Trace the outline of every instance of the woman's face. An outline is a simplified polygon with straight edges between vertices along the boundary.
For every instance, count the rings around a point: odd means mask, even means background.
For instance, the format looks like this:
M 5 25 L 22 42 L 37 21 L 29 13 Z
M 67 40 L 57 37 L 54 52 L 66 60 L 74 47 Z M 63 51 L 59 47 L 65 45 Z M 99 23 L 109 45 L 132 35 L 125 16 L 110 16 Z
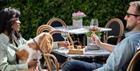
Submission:
M 19 32 L 20 30 L 20 25 L 21 23 L 19 19 L 18 19 L 14 21 L 12 25 L 13 32 L 14 31 Z

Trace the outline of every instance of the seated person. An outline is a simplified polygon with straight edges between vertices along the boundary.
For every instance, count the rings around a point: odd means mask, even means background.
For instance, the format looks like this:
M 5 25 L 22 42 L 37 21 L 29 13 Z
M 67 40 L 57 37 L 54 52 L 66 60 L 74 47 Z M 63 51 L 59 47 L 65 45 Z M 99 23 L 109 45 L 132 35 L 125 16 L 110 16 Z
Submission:
M 30 60 L 26 63 L 19 63 L 19 59 L 17 57 L 16 53 L 20 48 L 20 47 L 24 46 L 27 42 L 24 38 L 23 39 L 20 33 L 19 34 L 20 28 L 20 24 L 21 24 L 19 19 L 20 13 L 17 9 L 13 8 L 12 8 L 8 7 L 10 8 L 5 8 L 1 10 L 0 11 L 0 46 L 1 44 L 0 49 L 0 71 L 13 71 L 26 70 L 31 68 L 35 68 L 37 66 L 38 62 L 36 59 L 32 59 Z
M 99 38 L 98 40 L 96 35 L 93 35 L 92 39 L 94 40 L 95 44 L 96 44 L 101 47 L 105 48 L 110 51 L 111 51 L 111 53 L 106 62 L 104 65 L 93 62 L 94 63 L 89 63 L 81 61 L 76 60 L 74 61 L 70 61 L 64 64 L 63 69 L 62 67 L 62 71 L 95 71 L 93 70 L 102 71 L 126 71 L 128 65 L 131 59 L 136 52 L 138 48 L 139 50 L 140 32 L 140 1 L 133 1 L 135 2 L 131 2 L 130 5 L 129 10 L 128 8 L 127 14 L 124 19 L 127 21 L 127 26 L 125 27 L 131 31 L 125 34 L 126 38 L 124 39 L 119 43 L 115 46 L 109 45 L 111 44 L 103 43 L 99 40 Z

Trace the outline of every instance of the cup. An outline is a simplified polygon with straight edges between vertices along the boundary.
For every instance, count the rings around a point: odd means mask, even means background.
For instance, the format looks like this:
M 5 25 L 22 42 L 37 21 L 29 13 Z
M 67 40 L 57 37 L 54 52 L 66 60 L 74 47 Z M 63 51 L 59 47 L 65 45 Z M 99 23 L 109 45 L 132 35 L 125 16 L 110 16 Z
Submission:
M 98 27 L 98 19 L 91 19 L 90 26 L 93 27 Z
M 87 37 L 87 50 L 92 50 L 99 49 L 99 48 L 95 43 L 94 45 L 94 41 L 90 38 L 92 37 Z
M 98 31 L 98 19 L 91 19 L 90 26 L 90 30 L 94 32 Z

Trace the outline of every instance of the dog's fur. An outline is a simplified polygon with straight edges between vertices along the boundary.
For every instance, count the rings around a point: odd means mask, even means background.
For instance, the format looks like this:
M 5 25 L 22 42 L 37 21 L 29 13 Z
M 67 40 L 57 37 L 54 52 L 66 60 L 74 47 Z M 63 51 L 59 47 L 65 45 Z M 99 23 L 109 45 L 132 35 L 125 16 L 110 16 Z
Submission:
M 35 37 L 33 41 L 33 39 L 29 39 L 31 40 L 27 41 L 27 44 L 25 45 L 20 49 L 18 49 L 20 50 L 16 52 L 17 57 L 20 61 L 20 62 L 24 63 L 28 63 L 31 59 L 38 59 L 38 61 L 41 57 L 41 51 L 44 55 L 46 53 L 50 53 L 52 49 L 52 44 L 53 40 L 51 35 L 49 33 L 43 32 L 45 33 L 42 33 Z

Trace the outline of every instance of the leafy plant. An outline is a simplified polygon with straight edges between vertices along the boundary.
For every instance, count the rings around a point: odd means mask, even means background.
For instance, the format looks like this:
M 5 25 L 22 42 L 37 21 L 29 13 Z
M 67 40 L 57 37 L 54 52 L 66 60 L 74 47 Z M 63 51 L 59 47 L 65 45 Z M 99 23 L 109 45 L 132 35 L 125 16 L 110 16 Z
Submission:
M 101 39 L 102 35 L 102 32 L 90 32 L 86 33 L 86 36 L 89 37 L 94 33 Z

